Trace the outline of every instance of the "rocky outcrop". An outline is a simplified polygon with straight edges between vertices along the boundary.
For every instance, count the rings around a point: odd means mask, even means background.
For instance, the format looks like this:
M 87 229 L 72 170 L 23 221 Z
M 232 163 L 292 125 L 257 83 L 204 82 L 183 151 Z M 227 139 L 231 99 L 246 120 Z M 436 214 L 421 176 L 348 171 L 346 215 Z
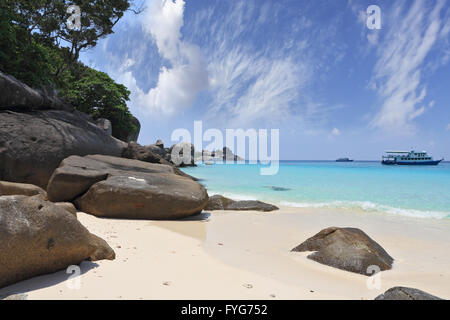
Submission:
M 280 209 L 273 205 L 265 203 L 260 201 L 252 200 L 241 200 L 237 201 L 224 197 L 220 195 L 214 195 L 209 198 L 207 206 L 206 205 L 205 210 L 225 210 L 248 211 L 260 211 L 267 212 L 272 211 Z
M 134 142 L 130 142 L 123 152 L 121 157 L 152 163 L 156 163 L 169 165 L 171 163 L 164 159 L 158 154 L 153 152 L 151 148 L 145 147 L 138 144 Z
M 373 240 L 360 229 L 331 227 L 321 231 L 292 250 L 296 252 L 315 251 L 307 257 L 317 262 L 337 268 L 369 276 L 373 274 L 367 270 L 369 267 L 374 266 L 382 271 L 391 269 L 394 260 L 378 243 Z
M 181 173 L 177 168 L 167 165 L 155 164 L 121 158 L 95 155 L 83 157 L 73 156 L 65 159 L 51 177 L 47 190 L 49 199 L 53 201 L 73 201 L 76 197 L 75 203 L 80 210 L 97 216 L 121 218 L 146 219 L 174 219 L 189 216 L 201 212 L 207 203 L 208 197 L 206 189 L 189 177 Z
M 116 156 L 121 156 L 123 150 L 127 145 L 123 142 L 114 138 L 95 125 L 86 114 L 79 112 L 70 112 L 51 110 L 46 111 L 26 112 L 0 111 L 0 180 L 33 184 L 45 189 L 49 179 L 53 172 L 59 165 L 62 160 L 72 155 L 102 154 Z
M 169 150 L 169 148 L 164 148 L 164 146 L 160 144 L 155 143 L 144 147 L 144 148 L 148 149 L 153 153 L 158 155 L 162 158 L 167 160 L 168 161 L 170 160 L 170 156 L 168 156 Z
M 61 101 L 56 95 L 33 89 L 11 76 L 0 72 L 0 110 L 35 110 L 54 109 L 59 110 L 72 111 L 74 108 Z
M 127 142 L 137 142 L 139 135 L 141 127 L 139 120 L 135 117 L 133 115 L 131 123 L 135 126 L 136 130 L 136 131 L 128 133 Z
M 231 149 L 227 147 L 223 147 L 222 150 L 218 150 L 214 151 L 211 152 L 207 150 L 203 150 L 201 155 L 203 159 L 203 161 L 215 160 L 230 161 L 244 161 L 244 159 L 239 156 L 234 154 Z
M 195 148 L 193 144 L 185 142 L 181 142 L 176 144 L 169 148 L 168 152 L 165 156 L 165 159 L 176 165 L 180 167 L 195 166 Z
M 39 187 L 34 185 L 28 184 L 19 183 L 15 183 L 4 181 L 0 181 L 0 196 L 13 195 L 24 195 L 29 196 L 40 195 L 40 196 L 45 199 L 47 195 L 46 191 Z
M 98 118 L 96 121 L 97 126 L 105 132 L 106 134 L 111 135 L 112 135 L 112 125 L 110 120 L 103 118 Z
M 164 148 L 164 144 L 162 140 L 158 139 L 155 144 L 148 145 L 144 146 L 139 146 L 142 151 L 138 151 L 143 154 L 149 152 L 150 152 L 155 156 L 159 156 L 164 160 L 159 162 L 165 164 L 169 163 L 178 167 L 195 166 L 195 149 L 193 144 L 183 142 L 173 145 L 169 148 Z M 184 156 L 184 151 L 188 150 L 185 158 Z M 137 159 L 141 160 L 138 156 Z M 131 152 L 135 154 L 135 151 Z M 130 145 L 133 147 L 133 145 L 129 144 Z M 129 157 L 128 155 L 125 157 Z M 172 156 L 175 155 L 175 157 Z
M 384 293 L 376 297 L 375 300 L 445 300 L 440 298 L 420 290 L 412 288 L 404 287 L 394 287 L 388 290 Z
M 160 139 L 158 139 L 155 144 L 155 146 L 160 148 L 163 149 L 164 149 L 164 144 L 162 140 Z
M 71 265 L 76 265 L 87 259 L 94 261 L 105 259 L 113 260 L 115 256 L 114 252 L 104 240 L 90 233 L 72 214 L 50 202 L 44 200 L 38 196 L 29 197 L 25 196 L 2 196 L 0 200 L 0 242 L 2 246 L 0 253 L 0 288 L 22 280 L 43 274 L 51 273 L 65 268 Z

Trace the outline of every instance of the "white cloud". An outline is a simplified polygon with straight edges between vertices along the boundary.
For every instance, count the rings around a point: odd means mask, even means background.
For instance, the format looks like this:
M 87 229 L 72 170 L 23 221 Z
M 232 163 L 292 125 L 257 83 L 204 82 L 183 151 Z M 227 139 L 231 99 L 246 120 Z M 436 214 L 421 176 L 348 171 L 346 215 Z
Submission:
M 182 109 L 190 106 L 199 92 L 208 87 L 208 76 L 205 59 L 199 47 L 195 45 L 182 40 L 181 29 L 184 23 L 183 19 L 185 0 L 156 0 L 150 3 L 149 10 L 142 15 L 142 23 L 143 31 L 155 41 L 160 56 L 168 61 L 170 66 L 161 66 L 156 87 L 151 88 L 147 93 L 139 87 L 131 71 L 125 71 L 119 79 L 131 90 L 133 103 L 145 111 L 154 112 L 167 115 L 171 115 Z
M 447 126 L 446 131 L 450 131 L 450 122 Z
M 271 28 L 271 35 L 250 34 L 248 30 L 261 30 L 278 21 L 279 17 L 286 14 L 285 7 L 267 1 L 262 7 L 251 1 L 239 1 L 218 6 L 206 5 L 187 18 L 185 14 L 185 0 L 154 0 L 148 3 L 148 10 L 131 22 L 135 28 L 140 24 L 140 30 L 131 32 L 136 35 L 133 39 L 122 38 L 117 50 L 104 48 L 104 60 L 108 67 L 108 71 L 116 81 L 124 84 L 131 92 L 130 106 L 134 112 L 173 116 L 192 106 L 201 91 L 206 91 L 199 104 L 199 110 L 207 109 L 204 115 L 205 120 L 218 120 L 220 125 L 250 126 L 254 122 L 276 123 L 288 119 L 300 126 L 307 123 L 324 124 L 329 113 L 324 102 L 314 101 L 310 87 L 316 81 L 323 81 L 327 71 L 342 57 L 345 47 L 335 40 L 341 21 L 338 17 L 329 24 L 314 26 L 306 11 L 285 26 L 283 32 L 274 32 L 276 28 Z
M 406 7 L 398 6 L 391 10 L 392 14 L 387 17 L 383 26 L 387 33 L 378 47 L 378 61 L 375 68 L 374 82 L 376 82 L 377 91 L 382 100 L 381 110 L 377 113 L 370 125 L 373 127 L 404 132 L 411 132 L 414 128 L 412 121 L 421 115 L 428 109 L 424 104 L 427 93 L 426 86 L 422 80 L 425 59 L 430 52 L 442 33 L 443 23 L 441 19 L 441 12 L 446 0 L 439 0 L 433 8 L 428 9 L 428 2 L 415 1 L 411 6 L 410 2 L 404 3 Z
M 367 40 L 368 40 L 370 44 L 374 46 L 378 44 L 379 38 L 379 31 L 374 31 L 371 33 L 367 34 Z
M 324 56 L 330 52 L 336 53 L 335 48 L 329 48 L 328 37 L 332 37 L 332 31 L 325 32 L 320 28 L 313 29 L 312 24 L 307 15 L 300 15 L 293 22 L 289 33 L 281 33 L 277 35 L 268 35 L 266 39 L 260 39 L 255 47 L 255 39 L 247 39 L 249 30 L 257 30 L 266 26 L 268 20 L 276 23 L 278 6 L 268 2 L 260 8 L 250 1 L 235 1 L 229 10 L 220 12 L 221 20 L 217 19 L 217 12 L 204 10 L 197 13 L 194 23 L 196 33 L 204 35 L 207 44 L 203 48 L 209 61 L 208 68 L 210 79 L 210 91 L 212 98 L 207 116 L 211 119 L 217 119 L 217 114 L 221 114 L 221 120 L 232 126 L 250 125 L 255 122 L 261 125 L 261 121 L 273 124 L 294 117 L 299 124 L 306 117 L 318 114 L 318 110 L 321 105 L 313 102 L 306 88 L 314 79 L 314 68 L 320 68 L 321 64 L 312 60 L 325 60 Z M 208 34 L 203 34 L 205 25 L 208 25 Z M 313 52 L 320 52 L 320 56 L 314 56 Z M 274 39 L 269 43 L 268 39 Z M 326 116 L 324 111 L 322 118 Z
M 261 120 L 277 120 L 284 119 L 291 114 L 292 103 L 298 98 L 299 90 L 309 77 L 306 67 L 296 64 L 288 58 L 272 60 L 266 57 L 250 53 L 246 53 L 241 49 L 236 49 L 214 59 L 209 66 L 212 81 L 211 83 L 215 98 L 210 111 L 211 116 L 220 111 L 226 111 L 230 121 L 236 125 Z
M 341 134 L 339 129 L 335 128 L 331 131 L 331 135 L 334 136 L 339 136 Z

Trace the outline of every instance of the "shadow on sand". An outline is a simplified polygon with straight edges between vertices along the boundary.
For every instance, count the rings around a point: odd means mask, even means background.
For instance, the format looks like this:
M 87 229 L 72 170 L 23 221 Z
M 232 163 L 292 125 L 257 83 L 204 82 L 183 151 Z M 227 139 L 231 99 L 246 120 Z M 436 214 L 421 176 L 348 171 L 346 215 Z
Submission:
M 66 273 L 66 269 L 53 273 L 39 276 L 38 276 L 25 280 L 19 282 L 6 287 L 0 289 L 0 298 L 1 298 L 15 294 L 20 294 L 56 285 L 67 280 L 74 273 Z M 79 266 L 81 270 L 80 276 L 88 272 L 93 269 L 97 268 L 99 265 L 90 261 L 83 261 Z

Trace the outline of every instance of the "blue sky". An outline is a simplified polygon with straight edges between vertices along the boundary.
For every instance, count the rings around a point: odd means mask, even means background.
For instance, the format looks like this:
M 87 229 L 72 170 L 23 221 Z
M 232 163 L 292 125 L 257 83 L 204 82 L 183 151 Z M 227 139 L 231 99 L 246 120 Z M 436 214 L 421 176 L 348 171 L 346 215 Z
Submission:
M 379 159 L 384 150 L 413 148 L 428 151 L 436 158 L 444 157 L 450 160 L 450 1 L 441 0 L 370 1 L 360 0 L 287 0 L 283 1 L 245 0 L 154 0 L 142 2 L 146 9 L 139 16 L 129 13 L 116 25 L 114 34 L 100 41 L 96 47 L 83 53 L 81 58 L 84 63 L 107 73 L 117 81 L 126 85 L 132 93 L 128 108 L 140 120 L 142 127 L 138 143 L 149 144 L 160 138 L 169 146 L 172 130 L 179 128 L 192 130 L 194 120 L 202 120 L 204 128 L 280 129 L 280 159 L 334 159 L 343 155 L 362 160 Z M 381 9 L 382 29 L 370 31 L 366 25 L 368 5 L 378 5 Z

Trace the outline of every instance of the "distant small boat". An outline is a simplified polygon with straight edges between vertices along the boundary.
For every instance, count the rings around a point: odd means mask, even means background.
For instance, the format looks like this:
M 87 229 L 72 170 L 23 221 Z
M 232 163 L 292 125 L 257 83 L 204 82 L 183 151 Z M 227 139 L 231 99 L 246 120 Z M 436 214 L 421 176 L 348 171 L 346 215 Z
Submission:
M 382 164 L 387 165 L 437 165 L 445 159 L 438 160 L 434 160 L 433 157 L 429 156 L 426 151 L 418 152 L 414 151 L 385 151 L 386 155 L 382 155 Z
M 340 158 L 335 161 L 337 162 L 353 162 L 354 160 L 347 158 Z

